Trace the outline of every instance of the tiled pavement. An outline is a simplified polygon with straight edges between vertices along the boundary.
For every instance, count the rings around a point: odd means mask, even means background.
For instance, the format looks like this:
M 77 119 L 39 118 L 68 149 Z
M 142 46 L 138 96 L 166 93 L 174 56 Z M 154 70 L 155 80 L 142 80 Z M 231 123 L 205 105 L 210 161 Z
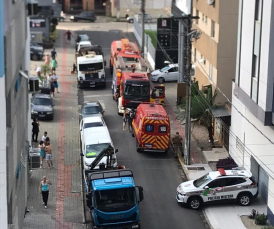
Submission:
M 27 213 L 24 222 L 24 228 L 28 229 L 47 228 L 67 228 L 65 229 L 87 228 L 84 224 L 82 193 L 82 181 L 79 151 L 79 126 L 78 115 L 77 92 L 76 82 L 73 76 L 69 74 L 74 58 L 74 52 L 73 45 L 67 45 L 62 31 L 58 31 L 59 33 L 58 39 L 55 43 L 55 47 L 57 52 L 57 60 L 59 65 L 57 71 L 60 93 L 54 96 L 55 112 L 54 121 L 40 121 L 40 129 L 39 140 L 43 132 L 47 131 L 53 146 L 53 157 L 54 169 L 39 169 L 33 170 L 30 180 L 30 188 L 28 200 L 28 205 L 29 213 Z M 39 192 L 39 182 L 45 174 L 53 184 L 50 189 L 48 209 L 45 209 L 42 203 L 42 198 Z M 32 63 L 31 70 L 31 75 L 35 75 L 35 71 L 38 64 L 44 64 L 41 60 L 39 63 Z

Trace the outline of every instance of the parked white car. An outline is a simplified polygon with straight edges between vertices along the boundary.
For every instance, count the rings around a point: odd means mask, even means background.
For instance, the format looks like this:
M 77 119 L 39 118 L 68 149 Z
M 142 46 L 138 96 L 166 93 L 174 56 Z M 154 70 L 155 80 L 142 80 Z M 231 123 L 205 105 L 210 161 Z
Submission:
M 92 45 L 90 41 L 80 41 L 78 44 L 77 52 L 78 51 L 79 53 L 79 50 L 83 47 L 91 47 Z
M 177 81 L 179 76 L 178 65 L 179 64 L 170 64 L 161 69 L 156 70 L 151 72 L 151 79 L 153 82 L 157 82 L 161 84 L 167 81 Z
M 102 116 L 95 116 L 91 117 L 87 117 L 83 118 L 80 122 L 80 131 L 81 139 L 82 141 L 82 136 L 85 129 L 90 128 L 104 126 L 106 126 L 106 124 Z
M 226 201 L 237 200 L 240 205 L 245 206 L 249 205 L 253 198 L 257 197 L 258 193 L 257 183 L 251 173 L 247 171 L 242 168 L 237 168 L 234 170 L 229 170 L 219 169 L 218 171 L 210 172 L 198 179 L 185 182 L 182 183 L 177 187 L 176 198 L 179 203 L 183 203 L 187 204 L 190 208 L 195 209 L 199 209 L 203 203 L 207 202 L 220 201 Z

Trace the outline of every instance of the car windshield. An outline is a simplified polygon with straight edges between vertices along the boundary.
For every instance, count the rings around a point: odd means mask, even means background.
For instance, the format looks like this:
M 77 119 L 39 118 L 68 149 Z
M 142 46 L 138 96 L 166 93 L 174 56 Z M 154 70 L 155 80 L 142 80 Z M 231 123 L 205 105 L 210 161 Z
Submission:
M 203 176 L 195 180 L 194 180 L 193 184 L 195 187 L 199 187 L 204 184 L 207 183 L 207 182 L 212 180 L 210 176 L 208 175 L 210 174 L 207 174 Z
M 35 105 L 39 105 L 50 106 L 52 105 L 51 99 L 45 98 L 36 98 L 33 100 L 33 104 Z
M 86 128 L 95 127 L 103 126 L 103 123 L 101 122 L 94 122 L 92 123 L 85 123 L 83 128 L 86 129 Z
M 79 64 L 79 71 L 93 71 L 102 70 L 103 68 L 103 62 L 98 62 L 100 63 L 83 64 Z
M 80 35 L 80 41 L 89 41 L 89 37 L 86 35 Z
M 136 205 L 137 201 L 135 189 L 133 187 L 131 188 L 127 188 L 115 189 L 107 190 L 95 191 L 95 205 L 98 210 L 105 212 L 111 212 L 124 211 L 128 210 L 132 208 Z
M 92 158 L 96 157 L 105 149 L 111 144 L 109 143 L 102 143 L 100 144 L 87 145 L 86 148 L 86 158 Z
M 99 106 L 87 106 L 89 107 L 84 107 L 83 109 L 83 113 L 84 115 L 99 114 L 100 112 L 100 110 Z
M 150 95 L 150 86 L 148 85 L 131 84 L 126 84 L 125 86 L 124 93 L 125 96 L 135 96 L 146 97 Z
M 163 72 L 166 71 L 171 67 L 167 66 L 163 68 L 159 71 Z

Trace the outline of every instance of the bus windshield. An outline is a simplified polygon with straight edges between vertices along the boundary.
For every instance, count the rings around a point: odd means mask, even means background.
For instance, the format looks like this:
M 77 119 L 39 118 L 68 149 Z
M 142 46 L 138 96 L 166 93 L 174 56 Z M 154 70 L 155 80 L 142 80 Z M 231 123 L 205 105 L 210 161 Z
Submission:
M 106 212 L 111 212 L 124 211 L 128 210 L 132 208 L 136 205 L 137 201 L 135 189 L 133 188 L 120 188 L 122 189 L 103 190 L 99 191 L 95 191 L 95 205 L 98 210 Z
M 145 97 L 150 96 L 150 86 L 148 85 L 131 84 L 126 84 L 125 86 L 124 93 L 125 96 L 134 96 Z
M 79 64 L 79 71 L 95 71 L 102 70 L 103 68 L 103 63 L 101 62 L 99 62 L 97 63 L 81 64 Z

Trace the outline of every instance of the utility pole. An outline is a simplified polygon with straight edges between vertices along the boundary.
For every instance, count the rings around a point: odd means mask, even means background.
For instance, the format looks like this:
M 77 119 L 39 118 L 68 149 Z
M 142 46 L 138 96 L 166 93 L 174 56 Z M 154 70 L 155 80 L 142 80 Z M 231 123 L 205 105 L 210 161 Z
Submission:
M 145 1 L 147 0 L 141 0 L 141 6 L 140 10 L 142 15 L 141 24 L 142 31 L 141 36 L 141 54 L 144 59 L 144 54 L 145 38 L 145 32 L 144 34 L 145 26 Z
M 184 82 L 186 86 L 186 113 L 185 136 L 184 152 L 185 158 L 185 164 L 189 165 L 191 161 L 190 154 L 191 130 L 191 116 L 190 118 L 191 110 L 191 78 L 192 62 L 191 64 L 192 42 L 193 38 L 198 39 L 201 33 L 196 30 L 191 31 L 192 23 L 192 19 L 199 19 L 199 16 L 192 16 L 192 2 L 191 0 L 190 14 L 180 17 L 172 17 L 175 19 L 179 20 L 179 36 L 178 44 L 179 48 L 178 52 L 179 58 L 179 67 L 180 73 L 178 78 L 178 82 Z
M 120 18 L 120 0 L 117 0 L 117 19 L 119 22 Z

